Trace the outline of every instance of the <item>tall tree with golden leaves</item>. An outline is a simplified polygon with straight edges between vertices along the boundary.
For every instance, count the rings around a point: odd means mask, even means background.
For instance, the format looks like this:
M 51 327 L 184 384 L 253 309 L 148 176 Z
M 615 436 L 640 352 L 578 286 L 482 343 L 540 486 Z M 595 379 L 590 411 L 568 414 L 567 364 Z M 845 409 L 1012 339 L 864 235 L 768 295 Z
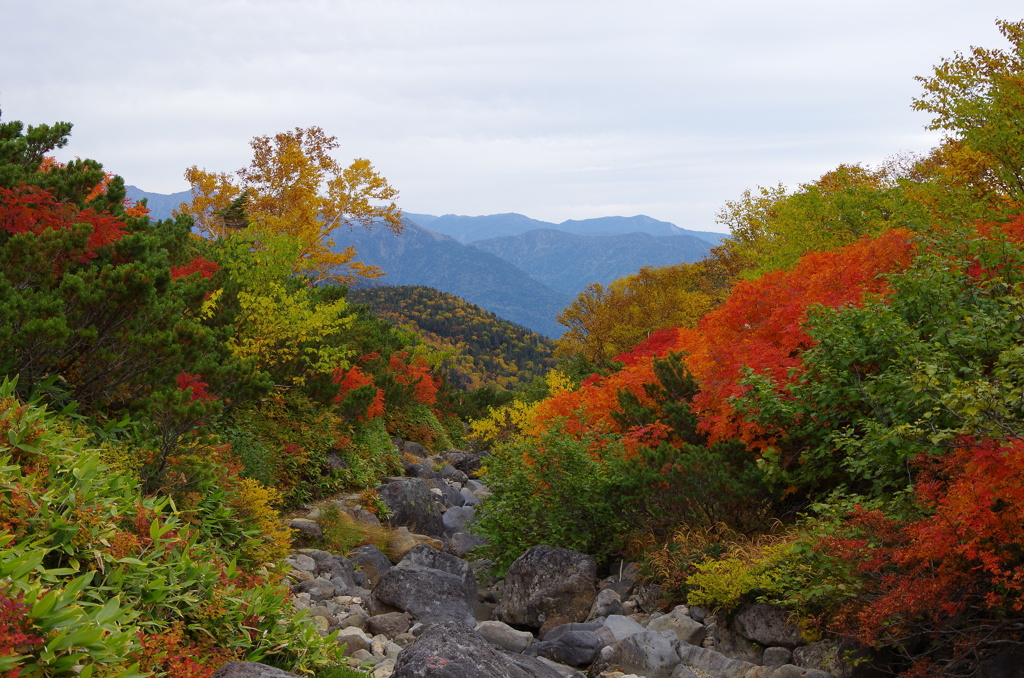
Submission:
M 211 238 L 221 238 L 246 223 L 255 230 L 292 236 L 302 244 L 296 271 L 318 282 L 351 282 L 358 278 L 375 278 L 384 274 L 379 268 L 355 261 L 356 252 L 352 245 L 336 252 L 334 238 L 339 228 L 386 226 L 397 233 L 402 231 L 401 212 L 394 201 L 398 193 L 367 159 L 357 159 L 345 168 L 329 154 L 340 146 L 334 136 L 328 136 L 318 126 L 252 139 L 253 157 L 249 166 L 232 173 L 215 173 L 193 166 L 186 170 L 185 177 L 192 187 L 193 201 L 180 205 L 179 212 L 191 213 L 200 232 Z M 231 218 L 231 206 L 245 195 L 246 199 L 245 220 Z

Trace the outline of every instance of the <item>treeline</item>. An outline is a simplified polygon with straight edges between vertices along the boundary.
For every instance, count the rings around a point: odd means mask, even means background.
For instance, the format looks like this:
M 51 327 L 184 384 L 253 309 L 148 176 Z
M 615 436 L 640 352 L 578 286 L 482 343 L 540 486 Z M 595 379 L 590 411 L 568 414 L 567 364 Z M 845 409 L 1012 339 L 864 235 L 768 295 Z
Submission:
M 417 334 L 439 359 L 439 368 L 452 386 L 463 390 L 473 390 L 487 386 L 510 390 L 525 386 L 554 367 L 554 342 L 522 327 L 500 319 L 495 315 L 450 294 L 422 286 L 385 286 L 350 290 L 347 296 L 352 303 L 367 304 L 374 315 L 399 327 L 407 327 Z
M 732 234 L 704 263 L 648 271 L 584 293 L 563 315 L 570 331 L 558 347 L 568 364 L 590 368 L 576 384 L 559 378 L 547 397 L 495 410 L 472 429 L 499 442 L 486 465 L 493 496 L 476 525 L 490 539 L 488 555 L 502 566 L 535 543 L 553 543 L 607 556 L 639 557 L 649 577 L 663 585 L 667 601 L 730 610 L 754 600 L 786 607 L 806 630 L 807 640 L 827 639 L 894 674 L 977 676 L 987 662 L 1011 661 L 1024 629 L 1024 354 L 1020 293 L 1024 288 L 1024 145 L 1019 111 L 1024 109 L 1024 23 L 997 22 L 1009 50 L 976 49 L 943 61 L 922 83 L 915 108 L 932 114 L 931 128 L 948 134 L 927 156 L 897 158 L 880 169 L 847 164 L 793 189 L 781 186 L 752 189 L 724 207 L 719 218 Z

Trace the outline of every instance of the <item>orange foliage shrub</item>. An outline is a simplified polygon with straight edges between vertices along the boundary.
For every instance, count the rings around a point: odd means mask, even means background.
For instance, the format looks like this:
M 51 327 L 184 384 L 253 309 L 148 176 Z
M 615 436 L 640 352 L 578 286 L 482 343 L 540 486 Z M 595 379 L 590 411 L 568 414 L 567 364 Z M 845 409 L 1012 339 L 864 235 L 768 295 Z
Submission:
M 884 295 L 888 289 L 884 274 L 904 269 L 909 265 L 914 249 L 909 230 L 895 229 L 873 239 L 867 239 L 840 249 L 806 255 L 790 270 L 771 271 L 757 280 L 738 283 L 723 305 L 703 318 L 694 329 L 681 329 L 679 347 L 688 353 L 687 366 L 701 384 L 701 390 L 694 400 L 694 409 L 701 418 L 701 427 L 713 442 L 737 438 L 754 447 L 762 447 L 767 443 L 758 427 L 735 416 L 729 399 L 740 395 L 746 390 L 741 382 L 745 369 L 771 376 L 778 384 L 790 382 L 801 369 L 801 353 L 813 345 L 803 325 L 809 309 L 816 305 L 835 307 L 858 303 L 868 295 Z

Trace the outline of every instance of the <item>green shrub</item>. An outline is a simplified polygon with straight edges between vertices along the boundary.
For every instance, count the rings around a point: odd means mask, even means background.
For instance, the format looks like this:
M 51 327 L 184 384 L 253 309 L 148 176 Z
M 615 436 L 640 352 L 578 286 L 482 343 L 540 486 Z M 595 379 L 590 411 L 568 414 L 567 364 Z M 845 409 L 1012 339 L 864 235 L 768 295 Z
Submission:
M 538 439 L 527 439 L 497 447 L 486 459 L 484 479 L 492 493 L 479 508 L 479 517 L 471 529 L 489 542 L 482 549 L 483 555 L 493 561 L 497 571 L 502 572 L 517 558 L 531 547 L 542 544 L 585 552 L 600 558 L 614 553 L 625 524 L 624 517 L 616 501 L 617 491 L 613 480 L 595 450 L 606 450 L 610 456 L 622 455 L 621 443 L 610 437 L 590 433 L 578 439 L 556 427 L 548 430 Z
M 234 556 L 263 535 L 257 521 L 226 505 L 227 494 L 209 497 L 187 512 L 179 511 L 168 497 L 142 497 L 136 479 L 102 466 L 98 452 L 66 434 L 66 428 L 41 408 L 21 405 L 12 398 L 9 381 L 0 388 L 0 552 L 0 597 L 5 599 L 8 626 L 0 634 L 18 632 L 30 640 L 13 644 L 17 651 L 0 659 L 0 670 L 21 669 L 23 675 L 56 675 L 74 670 L 87 677 L 97 670 L 104 675 L 132 674 L 132 663 L 146 658 L 145 638 L 180 632 L 182 652 L 209 647 L 212 656 L 261 661 L 294 671 L 344 661 L 332 638 L 322 638 L 307 616 L 292 609 L 288 589 L 272 577 L 257 572 L 254 562 L 237 562 Z

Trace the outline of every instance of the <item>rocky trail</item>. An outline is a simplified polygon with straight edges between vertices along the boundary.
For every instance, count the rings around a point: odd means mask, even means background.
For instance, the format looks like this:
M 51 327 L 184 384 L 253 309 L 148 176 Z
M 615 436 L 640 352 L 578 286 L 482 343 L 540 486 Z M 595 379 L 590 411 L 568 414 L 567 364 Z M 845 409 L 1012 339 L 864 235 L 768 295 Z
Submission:
M 622 562 L 600 577 L 595 561 L 585 554 L 549 546 L 536 546 L 515 561 L 501 581 L 484 577 L 488 562 L 467 560 L 482 540 L 466 531 L 488 490 L 477 477 L 482 455 L 453 450 L 431 457 L 421 445 L 395 440 L 407 460 L 404 477 L 383 478 L 377 492 L 390 509 L 389 527 L 395 528 L 384 552 L 374 546 L 361 546 L 345 556 L 311 548 L 298 548 L 289 558 L 294 606 L 310 615 L 324 635 L 336 631 L 352 666 L 371 670 L 373 678 L 631 678 L 819 678 L 861 676 L 840 660 L 837 648 L 824 642 L 808 644 L 784 611 L 766 604 L 748 605 L 730 620 L 693 606 L 660 610 L 658 587 L 637 582 L 637 567 Z M 291 675 L 256 663 L 228 662 L 214 675 L 218 678 L 250 677 L 281 678 Z M 322 537 L 322 507 L 311 508 L 288 523 L 310 544 Z M 336 498 L 332 503 L 355 520 L 379 526 L 378 518 L 353 495 Z

